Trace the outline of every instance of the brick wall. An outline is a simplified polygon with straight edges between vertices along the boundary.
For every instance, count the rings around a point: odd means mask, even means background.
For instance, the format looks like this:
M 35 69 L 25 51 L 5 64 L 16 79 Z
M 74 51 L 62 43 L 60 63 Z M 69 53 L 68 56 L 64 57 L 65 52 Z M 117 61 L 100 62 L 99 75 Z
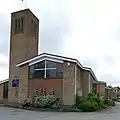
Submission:
M 74 63 L 70 63 L 70 65 L 68 62 L 64 62 L 63 69 L 63 101 L 64 105 L 73 105 L 74 104 L 76 99 L 75 100 L 76 96 L 75 98 L 76 94 L 74 93 L 76 93 L 75 84 L 75 68 L 76 68 Z
M 81 78 L 82 82 L 82 93 L 83 97 L 87 96 L 89 91 L 89 71 L 82 70 L 82 74 Z
M 93 82 L 96 81 L 94 77 L 93 77 L 91 73 L 90 74 L 90 91 L 93 91 Z
M 16 63 L 17 64 L 38 55 L 38 33 L 36 37 L 35 37 L 31 34 L 31 30 L 35 30 L 33 29 L 35 28 L 31 27 L 31 20 L 32 20 L 37 24 L 38 30 L 37 32 L 39 32 L 39 20 L 30 12 L 31 11 L 27 9 L 18 12 L 12 13 L 11 20 L 11 24 L 10 41 L 10 49 L 9 71 L 9 88 L 8 99 L 9 103 L 14 103 L 23 100 L 23 98 L 27 96 L 27 88 L 28 80 L 27 75 L 28 77 L 27 71 L 27 67 L 25 66 L 20 67 L 22 68 L 16 67 Z M 24 29 L 23 33 L 14 34 L 15 26 L 15 19 L 21 19 L 21 17 L 24 17 Z M 14 88 L 12 88 L 12 80 L 16 75 L 20 80 L 20 86 L 19 90 Z
M 105 92 L 106 83 L 102 83 L 98 82 L 99 83 L 94 83 L 94 85 L 96 88 L 95 92 L 102 96 L 105 96 L 106 93 Z
M 18 96 L 18 103 L 20 103 L 28 97 L 28 65 L 27 64 L 21 67 L 19 67 L 19 76 L 20 80 L 19 83 Z
M 63 87 L 63 79 L 30 79 L 29 81 L 28 96 L 33 96 L 37 93 L 35 93 L 36 89 L 38 89 L 38 94 L 41 94 L 41 90 L 46 88 L 46 92 L 49 94 L 52 94 L 52 90 L 54 87 L 55 91 L 55 95 L 61 99 L 62 102 Z
M 76 91 L 78 95 L 78 96 L 82 96 L 82 86 L 81 75 L 82 75 L 81 71 L 82 71 L 80 67 L 77 66 L 77 70 L 76 79 Z

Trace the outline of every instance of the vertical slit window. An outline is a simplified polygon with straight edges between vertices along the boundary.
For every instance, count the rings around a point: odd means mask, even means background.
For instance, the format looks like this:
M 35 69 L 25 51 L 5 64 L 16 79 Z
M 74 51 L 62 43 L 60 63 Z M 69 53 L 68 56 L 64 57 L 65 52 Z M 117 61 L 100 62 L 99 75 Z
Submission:
M 34 38 L 35 36 L 36 31 L 35 26 L 35 21 L 34 24 L 34 28 L 33 26 L 34 30 L 33 28 L 34 34 Z
M 52 91 L 52 95 L 55 95 L 55 89 L 53 87 Z
M 19 31 L 19 19 L 17 19 L 17 34 Z
M 18 33 L 20 33 L 20 17 L 18 20 Z
M 38 89 L 36 89 L 35 94 L 37 97 L 38 93 Z
M 3 98 L 8 98 L 8 82 L 7 82 L 3 84 Z
M 31 35 L 33 35 L 33 20 L 31 20 Z
M 43 94 L 43 89 L 41 89 L 41 94 Z
M 19 31 L 24 32 L 24 19 L 25 18 L 21 17 L 21 30 Z
M 15 28 L 14 32 L 16 35 L 17 31 L 17 19 L 15 19 Z
M 38 28 L 37 30 L 37 24 L 35 24 L 35 37 L 37 38 L 38 35 L 37 34 L 38 30 L 37 32 Z
M 46 87 L 44 90 L 44 94 L 45 96 L 47 92 L 46 91 Z

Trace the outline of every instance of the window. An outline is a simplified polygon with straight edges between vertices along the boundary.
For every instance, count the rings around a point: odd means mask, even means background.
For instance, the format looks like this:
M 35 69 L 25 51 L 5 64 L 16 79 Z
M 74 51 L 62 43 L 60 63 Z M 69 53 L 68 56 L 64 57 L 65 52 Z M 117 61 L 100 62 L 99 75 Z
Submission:
M 33 28 L 33 30 L 34 34 L 33 32 L 35 38 L 36 30 L 36 25 L 34 21 Z
M 34 65 L 31 65 L 29 68 L 29 78 L 34 78 Z
M 46 95 L 46 87 L 43 91 L 43 94 Z
M 7 82 L 3 84 L 3 98 L 8 98 L 8 82 Z
M 62 71 L 63 65 L 61 63 L 45 60 L 43 61 L 42 61 L 31 66 L 29 66 L 29 78 L 62 78 L 63 77 L 63 73 Z
M 43 89 L 41 89 L 41 94 L 43 94 Z
M 20 33 L 20 17 L 18 20 L 18 33 Z
M 103 96 L 103 92 L 101 92 L 101 96 Z
M 24 18 L 22 17 L 20 18 L 16 18 L 15 21 L 15 27 L 14 32 L 15 34 L 22 33 L 23 32 L 24 24 Z
M 57 63 L 52 61 L 48 61 L 47 59 L 46 63 L 46 67 L 49 68 L 56 68 Z
M 44 75 L 45 71 L 43 70 L 38 70 L 36 69 L 34 74 L 36 78 L 44 78 Z
M 53 78 L 57 76 L 56 68 L 54 69 L 46 70 L 46 74 L 47 78 L 51 78 L 52 77 Z
M 52 91 L 52 95 L 55 95 L 55 89 L 53 87 Z
M 15 28 L 14 32 L 16 35 L 17 31 L 17 19 L 15 19 Z
M 38 89 L 36 89 L 35 94 L 36 95 L 38 95 Z
M 33 20 L 31 20 L 31 35 L 33 35 Z
M 49 78 L 62 78 L 63 74 L 62 73 L 62 67 L 63 67 L 61 63 L 59 63 L 51 61 L 46 61 L 46 77 Z
M 38 36 L 38 25 L 36 23 L 36 21 L 35 23 L 32 19 L 31 22 L 31 33 L 30 33 L 32 36 L 37 38 Z
M 41 61 L 43 62 L 40 62 L 36 64 L 35 65 L 35 69 L 44 69 L 45 67 L 45 61 Z
M 21 17 L 21 23 L 20 32 L 24 32 L 24 19 L 25 18 Z
M 38 28 L 36 23 L 35 26 L 35 36 L 37 39 L 38 34 L 37 36 Z

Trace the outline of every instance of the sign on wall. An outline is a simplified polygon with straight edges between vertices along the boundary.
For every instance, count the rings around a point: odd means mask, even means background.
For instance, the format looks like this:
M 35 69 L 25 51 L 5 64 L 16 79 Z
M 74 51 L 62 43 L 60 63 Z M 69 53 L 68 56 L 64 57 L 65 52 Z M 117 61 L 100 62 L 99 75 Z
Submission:
M 19 88 L 19 79 L 18 78 L 14 78 L 13 80 L 12 78 L 12 87 L 15 88 Z

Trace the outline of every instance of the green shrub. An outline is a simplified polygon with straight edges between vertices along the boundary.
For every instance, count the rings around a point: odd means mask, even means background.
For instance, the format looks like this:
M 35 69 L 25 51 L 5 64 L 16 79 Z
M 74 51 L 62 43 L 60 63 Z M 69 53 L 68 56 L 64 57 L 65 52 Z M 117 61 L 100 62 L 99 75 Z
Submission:
M 79 105 L 79 109 L 80 109 L 85 112 L 92 112 L 97 110 L 98 108 L 98 104 L 95 102 L 89 101 L 85 101 Z
M 114 98 L 111 100 L 115 101 L 118 101 L 118 98 Z
M 24 100 L 22 104 L 24 107 L 33 106 L 34 101 L 35 103 L 35 98 L 34 97 L 30 98 L 32 97 L 29 97 L 25 100 Z
M 100 103 L 100 110 L 102 108 L 103 109 L 108 107 L 106 106 L 108 105 L 104 104 L 104 100 L 101 100 Z
M 115 102 L 113 100 L 109 100 L 102 97 L 102 99 L 99 94 L 96 94 L 92 92 L 91 93 L 90 92 L 86 98 L 85 98 L 77 96 L 76 97 L 76 104 L 72 106 L 72 107 L 76 109 L 76 108 L 81 110 L 84 111 L 95 111 L 99 109 L 104 109 L 108 107 L 109 106 L 115 106 Z
M 91 92 L 91 93 L 88 94 L 87 99 L 88 100 L 92 101 L 90 102 L 96 102 L 100 107 L 100 102 L 101 100 L 99 94 L 95 94 Z
M 113 100 L 105 99 L 104 102 L 105 105 L 111 106 L 115 106 L 115 102 Z
M 76 95 L 76 104 L 81 104 L 84 100 L 85 102 L 86 98 Z
M 50 95 L 38 95 L 40 96 L 36 96 L 32 98 L 28 98 L 24 101 L 23 106 L 29 106 L 37 108 L 59 108 L 61 105 L 59 98 L 54 97 L 56 96 Z

